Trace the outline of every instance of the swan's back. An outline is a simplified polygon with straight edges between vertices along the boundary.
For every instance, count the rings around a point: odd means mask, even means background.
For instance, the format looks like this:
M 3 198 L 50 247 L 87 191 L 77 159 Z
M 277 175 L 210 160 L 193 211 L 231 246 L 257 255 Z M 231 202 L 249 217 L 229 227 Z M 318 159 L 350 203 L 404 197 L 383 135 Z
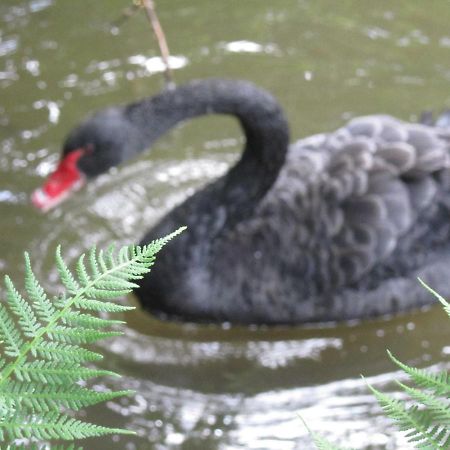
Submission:
M 450 275 L 448 235 L 450 231 L 449 194 L 449 149 L 450 133 L 446 129 L 406 123 L 388 116 L 369 116 L 353 120 L 335 132 L 310 137 L 291 145 L 286 162 L 274 186 L 259 205 L 254 216 L 216 239 L 208 258 L 208 296 L 221 298 L 220 306 L 214 305 L 216 317 L 235 317 L 241 321 L 278 322 L 301 322 L 357 318 L 393 312 L 429 303 L 431 298 L 418 284 L 416 277 L 420 276 L 445 295 L 450 293 L 447 280 Z

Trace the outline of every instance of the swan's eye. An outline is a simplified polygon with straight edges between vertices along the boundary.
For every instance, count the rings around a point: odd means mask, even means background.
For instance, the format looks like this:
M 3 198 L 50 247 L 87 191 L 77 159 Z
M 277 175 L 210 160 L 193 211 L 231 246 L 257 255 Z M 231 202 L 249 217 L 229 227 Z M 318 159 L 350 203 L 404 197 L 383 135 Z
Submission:
M 93 153 L 95 148 L 94 144 L 90 143 L 84 147 L 84 153 L 85 155 L 89 155 Z

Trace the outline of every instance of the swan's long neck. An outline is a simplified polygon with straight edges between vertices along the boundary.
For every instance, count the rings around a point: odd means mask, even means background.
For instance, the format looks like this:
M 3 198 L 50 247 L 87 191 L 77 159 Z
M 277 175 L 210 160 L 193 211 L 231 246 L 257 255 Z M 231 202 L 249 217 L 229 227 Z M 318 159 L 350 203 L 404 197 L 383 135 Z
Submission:
M 245 148 L 242 157 L 220 182 L 215 191 L 225 205 L 233 205 L 237 208 L 244 208 L 253 205 L 264 195 L 274 182 L 284 161 L 289 142 L 289 132 L 287 122 L 281 109 L 276 100 L 268 93 L 247 82 L 231 80 L 210 79 L 191 82 L 172 91 L 168 91 L 146 100 L 128 106 L 124 114 L 142 132 L 142 147 L 145 148 L 179 122 L 191 118 L 208 114 L 224 114 L 236 116 L 242 127 L 246 140 Z

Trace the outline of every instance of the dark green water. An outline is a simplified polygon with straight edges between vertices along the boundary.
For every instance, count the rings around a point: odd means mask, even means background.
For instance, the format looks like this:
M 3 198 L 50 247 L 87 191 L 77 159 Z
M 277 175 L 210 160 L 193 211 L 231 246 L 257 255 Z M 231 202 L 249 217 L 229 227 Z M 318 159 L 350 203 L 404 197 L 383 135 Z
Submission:
M 395 372 L 384 351 L 389 348 L 406 362 L 422 366 L 445 364 L 449 356 L 448 322 L 439 308 L 402 317 L 334 327 L 262 329 L 185 325 L 158 321 L 138 311 L 129 315 L 125 337 L 104 344 L 105 361 L 101 364 L 125 374 L 119 382 L 101 381 L 108 386 L 138 391 L 135 398 L 113 402 L 87 413 L 89 419 L 138 431 L 137 438 L 107 438 L 87 443 L 86 449 L 313 449 L 298 415 L 302 415 L 310 426 L 339 443 L 359 449 L 407 448 L 403 437 L 384 419 L 360 377 L 361 372 L 377 387 L 392 391 Z M 49 289 L 58 290 L 51 264 L 56 243 L 61 243 L 69 260 L 90 245 L 136 242 L 150 225 L 199 186 L 221 174 L 240 152 L 241 139 L 237 125 L 231 119 L 207 118 L 182 126 L 160 141 L 153 152 L 102 178 L 48 215 L 41 215 L 29 205 L 29 193 L 38 186 L 57 160 L 61 141 L 70 128 L 90 111 L 156 93 L 162 86 L 159 55 L 143 15 L 128 21 L 116 36 L 109 32 L 108 22 L 117 18 L 126 1 L 1 0 L 0 13 L 0 274 L 9 273 L 22 286 L 22 251 L 30 250 L 38 275 Z M 450 107 L 450 11 L 446 2 L 434 0 L 369 1 L 295 0 L 197 1 L 175 0 L 158 2 L 160 17 L 169 39 L 177 83 L 209 75 L 249 79 L 273 92 L 283 105 L 291 123 L 293 139 L 335 128 L 354 115 L 383 112 L 414 120 L 420 110 Z

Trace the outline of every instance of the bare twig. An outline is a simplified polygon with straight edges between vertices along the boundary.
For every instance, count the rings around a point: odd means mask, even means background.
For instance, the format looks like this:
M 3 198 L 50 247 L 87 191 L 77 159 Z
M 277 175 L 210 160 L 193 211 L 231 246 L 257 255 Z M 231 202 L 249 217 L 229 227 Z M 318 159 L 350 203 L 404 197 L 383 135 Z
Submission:
M 119 28 L 141 8 L 144 9 L 149 20 L 160 49 L 161 56 L 165 67 L 164 76 L 166 87 L 168 89 L 173 89 L 175 86 L 174 78 L 169 63 L 170 53 L 165 35 L 156 13 L 154 1 L 152 0 L 133 0 L 133 4 L 127 8 L 123 10 L 122 15 L 112 22 L 111 23 L 111 30 L 113 33 L 117 33 Z
M 169 62 L 170 54 L 166 38 L 156 13 L 154 2 L 153 0 L 141 0 L 141 3 L 145 10 L 148 18 L 150 22 L 161 52 L 161 56 L 165 66 L 164 78 L 166 84 L 166 88 L 171 89 L 175 88 L 175 84 L 172 72 L 170 68 Z

